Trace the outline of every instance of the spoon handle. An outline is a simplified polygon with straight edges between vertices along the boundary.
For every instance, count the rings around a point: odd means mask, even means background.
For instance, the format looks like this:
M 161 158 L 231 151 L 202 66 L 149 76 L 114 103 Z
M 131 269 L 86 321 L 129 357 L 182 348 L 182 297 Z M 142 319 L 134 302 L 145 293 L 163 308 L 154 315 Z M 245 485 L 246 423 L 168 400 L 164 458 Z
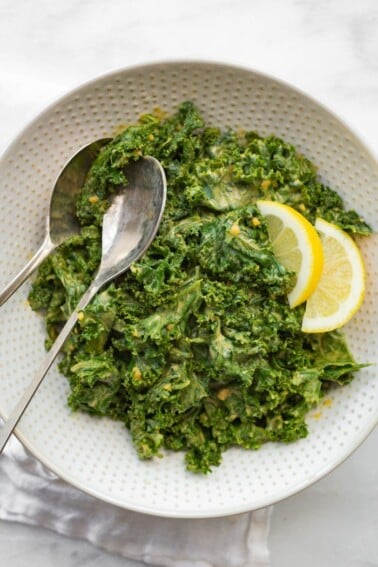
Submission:
M 82 297 L 75 309 L 70 316 L 47 355 L 43 365 L 40 370 L 28 386 L 11 414 L 0 431 L 0 453 L 2 452 L 9 438 L 17 424 L 54 361 L 60 350 L 64 344 L 69 334 L 77 321 L 79 312 L 83 310 L 92 298 L 97 292 L 100 286 L 95 280 Z
M 41 246 L 34 255 L 31 259 L 25 266 L 13 279 L 3 290 L 0 294 L 0 306 L 4 304 L 31 274 L 54 249 L 55 245 L 50 240 L 49 236 L 47 236 Z

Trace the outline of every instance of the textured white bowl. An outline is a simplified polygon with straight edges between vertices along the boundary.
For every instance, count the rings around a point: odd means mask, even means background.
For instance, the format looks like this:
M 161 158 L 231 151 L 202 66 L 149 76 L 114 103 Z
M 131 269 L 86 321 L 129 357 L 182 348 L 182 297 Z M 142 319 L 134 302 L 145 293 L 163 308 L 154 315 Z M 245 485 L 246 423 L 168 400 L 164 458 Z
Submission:
M 48 108 L 23 131 L 5 153 L 0 163 L 0 258 L 0 286 L 5 285 L 25 263 L 41 242 L 50 193 L 57 174 L 68 158 L 84 144 L 100 137 L 112 135 L 119 126 L 134 122 L 140 114 L 157 107 L 171 111 L 183 100 L 193 100 L 201 109 L 208 122 L 225 127 L 253 129 L 264 135 L 273 133 L 293 143 L 318 165 L 320 177 L 344 197 L 347 206 L 358 209 L 370 223 L 377 226 L 378 167 L 369 151 L 339 119 L 306 95 L 281 82 L 249 70 L 211 63 L 176 62 L 149 65 L 123 70 L 97 79 L 75 90 Z M 74 485 L 99 498 L 126 508 L 163 516 L 190 517 L 220 516 L 255 509 L 275 502 L 302 489 L 323 476 L 346 458 L 370 432 L 377 420 L 377 398 L 376 367 L 370 366 L 359 373 L 350 385 L 332 393 L 332 405 L 325 405 L 308 415 L 309 437 L 291 445 L 268 444 L 258 451 L 228 450 L 221 466 L 207 477 L 197 476 L 185 471 L 182 454 L 171 453 L 151 462 L 139 462 L 123 424 L 78 413 L 72 414 L 66 404 L 69 384 L 54 368 L 48 375 L 18 427 L 17 434 L 30 451 L 52 470 Z M 25 284 L 0 311 L 0 414 L 6 418 L 44 358 L 44 331 L 42 319 L 30 310 L 26 300 L 30 284 Z M 361 242 L 368 273 L 368 288 L 365 303 L 346 330 L 353 353 L 359 361 L 377 362 L 378 309 L 377 304 L 377 235 Z

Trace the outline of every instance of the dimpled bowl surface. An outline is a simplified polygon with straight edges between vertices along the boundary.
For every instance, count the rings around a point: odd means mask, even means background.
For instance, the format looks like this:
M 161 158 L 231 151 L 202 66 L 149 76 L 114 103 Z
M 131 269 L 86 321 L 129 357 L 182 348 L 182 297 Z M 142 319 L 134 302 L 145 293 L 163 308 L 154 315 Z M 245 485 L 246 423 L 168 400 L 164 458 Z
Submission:
M 343 196 L 347 205 L 357 209 L 376 229 L 378 172 L 376 163 L 367 149 L 344 123 L 315 101 L 282 82 L 253 71 L 225 65 L 197 62 L 173 62 L 135 67 L 101 77 L 73 91 L 44 111 L 14 141 L 0 161 L 1 222 L 0 241 L 0 285 L 5 285 L 17 272 L 41 243 L 45 217 L 54 180 L 67 159 L 83 145 L 97 138 L 112 135 L 120 126 L 134 122 L 139 115 L 158 107 L 171 112 L 181 101 L 190 99 L 198 105 L 209 123 L 226 127 L 252 129 L 264 135 L 273 133 L 293 143 L 318 166 L 320 177 Z M 222 465 L 209 476 L 198 476 L 185 471 L 182 454 L 168 453 L 164 458 L 146 462 L 138 460 L 124 425 L 105 419 L 95 419 L 81 413 L 72 414 L 66 404 L 69 387 L 66 380 L 53 367 L 17 428 L 17 434 L 31 452 L 56 473 L 74 485 L 99 498 L 126 508 L 163 516 L 192 517 L 220 516 L 255 509 L 275 502 L 302 489 L 323 476 L 346 458 L 370 432 L 377 420 L 377 396 L 376 365 L 360 370 L 352 384 L 331 394 L 332 403 L 309 413 L 308 420 L 310 435 L 305 439 L 288 445 L 268 444 L 257 452 L 232 449 L 225 453 Z M 22 287 L 0 310 L 0 414 L 6 418 L 44 358 L 44 331 L 42 319 L 30 310 L 26 300 L 30 282 Z M 377 240 L 375 236 L 360 242 L 368 273 L 366 298 L 362 308 L 346 328 L 350 346 L 358 361 L 377 362 L 378 309 L 377 302 Z

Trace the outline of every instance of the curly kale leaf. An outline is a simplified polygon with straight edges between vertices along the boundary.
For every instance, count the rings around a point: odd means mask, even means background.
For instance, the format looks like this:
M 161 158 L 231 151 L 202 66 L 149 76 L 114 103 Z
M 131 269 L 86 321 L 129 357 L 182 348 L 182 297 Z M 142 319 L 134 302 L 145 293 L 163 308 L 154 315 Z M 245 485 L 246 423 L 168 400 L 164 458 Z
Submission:
M 59 368 L 70 382 L 69 407 L 98 416 L 107 416 L 125 422 L 140 458 L 152 458 L 166 449 L 185 452 L 186 465 L 189 471 L 207 473 L 220 464 L 223 452 L 232 446 L 257 450 L 265 441 L 291 442 L 307 435 L 306 415 L 331 387 L 344 386 L 362 366 L 353 360 L 341 332 L 305 336 L 301 331 L 303 306 L 290 309 L 286 298 L 295 278 L 274 258 L 265 223 L 255 204 L 258 198 L 277 200 L 299 209 L 312 223 L 318 215 L 355 235 L 367 235 L 372 230 L 356 212 L 345 210 L 341 196 L 318 180 L 316 167 L 290 144 L 275 136 L 261 137 L 255 132 L 234 132 L 207 125 L 196 106 L 186 101 L 170 116 L 158 110 L 142 116 L 137 123 L 127 127 L 102 150 L 91 168 L 77 202 L 77 214 L 82 232 L 65 243 L 42 264 L 29 297 L 30 306 L 45 316 L 48 336 L 46 344 L 49 348 L 96 272 L 101 254 L 101 223 L 112 193 L 127 182 L 123 168 L 141 155 L 154 155 L 164 165 L 168 186 L 167 204 L 159 231 L 145 255 L 123 275 L 99 293 L 83 313 L 65 345 Z

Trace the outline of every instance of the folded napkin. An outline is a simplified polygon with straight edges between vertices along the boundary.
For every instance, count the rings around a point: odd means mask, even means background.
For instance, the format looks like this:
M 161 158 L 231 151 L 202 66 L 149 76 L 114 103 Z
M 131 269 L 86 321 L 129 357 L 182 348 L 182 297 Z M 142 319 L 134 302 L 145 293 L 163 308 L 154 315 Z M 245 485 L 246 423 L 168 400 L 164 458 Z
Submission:
M 250 567 L 265 567 L 270 564 L 267 543 L 270 515 L 270 508 L 229 517 L 210 519 L 169 519 L 150 516 L 122 509 L 94 498 L 76 489 L 59 478 L 28 453 L 16 438 L 12 436 L 0 460 L 0 519 L 41 526 L 73 538 L 82 538 L 109 552 L 152 565 L 175 567 Z

